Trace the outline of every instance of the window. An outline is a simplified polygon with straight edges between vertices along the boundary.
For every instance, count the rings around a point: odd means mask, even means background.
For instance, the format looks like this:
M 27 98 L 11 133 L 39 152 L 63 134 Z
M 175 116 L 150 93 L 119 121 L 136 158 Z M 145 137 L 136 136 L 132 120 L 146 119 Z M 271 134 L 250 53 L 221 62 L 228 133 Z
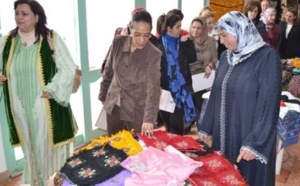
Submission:
M 193 19 L 197 16 L 198 16 L 200 11 L 204 6 L 204 0 L 191 0 L 187 1 L 182 1 L 182 11 L 184 14 L 184 18 L 182 24 L 182 28 L 186 30 L 189 30 L 190 24 Z
M 159 16 L 165 13 L 165 14 L 170 10 L 175 9 L 173 8 L 178 8 L 178 0 L 163 0 L 163 4 L 164 4 L 162 7 L 162 1 L 160 0 L 147 0 L 146 3 L 146 7 L 147 11 L 151 14 L 152 18 L 153 26 L 152 32 L 155 36 L 156 32 L 156 23 Z
M 120 0 L 99 1 L 91 0 L 86 0 L 87 27 L 88 39 L 88 45 L 89 65 L 90 69 L 100 69 L 103 61 L 110 46 L 113 39 L 114 34 L 116 27 L 126 27 L 130 20 L 131 16 L 131 12 L 134 8 L 134 0 L 126 0 L 128 1 Z

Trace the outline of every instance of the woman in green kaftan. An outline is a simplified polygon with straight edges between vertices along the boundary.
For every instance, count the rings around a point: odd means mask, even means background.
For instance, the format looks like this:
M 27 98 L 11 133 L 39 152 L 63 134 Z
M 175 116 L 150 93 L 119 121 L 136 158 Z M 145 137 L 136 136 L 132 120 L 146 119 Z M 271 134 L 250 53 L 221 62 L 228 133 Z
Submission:
M 4 37 L 0 39 L 0 85 L 3 89 L 2 101 L 4 101 L 10 135 L 10 140 L 13 146 L 21 146 L 24 153 L 25 163 L 23 174 L 22 183 L 31 185 L 46 186 L 48 178 L 61 168 L 72 151 L 72 142 L 77 131 L 77 126 L 72 114 L 69 103 L 75 74 L 76 67 L 66 46 L 61 37 L 55 32 L 46 28 L 46 16 L 42 7 L 37 1 L 31 0 L 18 0 L 14 2 L 15 19 L 17 27 Z

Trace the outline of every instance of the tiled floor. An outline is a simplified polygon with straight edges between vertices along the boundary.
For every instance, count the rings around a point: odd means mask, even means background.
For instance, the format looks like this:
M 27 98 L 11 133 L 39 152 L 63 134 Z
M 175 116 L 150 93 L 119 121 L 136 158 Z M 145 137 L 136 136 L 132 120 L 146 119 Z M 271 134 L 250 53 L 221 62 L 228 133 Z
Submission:
M 280 175 L 276 176 L 276 186 L 299 186 L 300 184 L 300 141 L 299 139 L 298 144 L 292 145 L 289 146 L 285 148 L 283 157 L 282 166 L 281 170 Z M 20 177 L 17 177 L 0 186 L 20 186 Z M 192 136 L 193 138 L 197 138 L 197 134 L 196 129 L 197 128 L 193 127 L 191 132 L 188 135 Z M 52 183 L 48 185 L 48 186 L 52 186 Z

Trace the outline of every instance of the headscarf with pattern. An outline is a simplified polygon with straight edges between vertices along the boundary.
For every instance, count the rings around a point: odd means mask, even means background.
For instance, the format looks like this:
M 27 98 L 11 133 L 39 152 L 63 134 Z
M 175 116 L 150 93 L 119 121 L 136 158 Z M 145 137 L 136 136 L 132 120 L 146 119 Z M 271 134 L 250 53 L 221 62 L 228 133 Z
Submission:
M 245 15 L 240 12 L 236 11 L 232 11 L 228 13 L 227 13 L 221 17 L 214 27 L 217 30 L 224 30 L 237 38 L 237 48 L 233 51 L 231 51 L 227 50 L 227 55 L 228 63 L 231 65 L 235 65 L 241 62 L 251 56 L 253 52 L 260 48 L 264 45 L 266 44 L 263 40 L 252 21 L 248 19 Z
M 267 30 L 269 29 L 267 28 L 272 28 L 274 23 L 275 22 L 270 22 L 268 18 L 271 13 L 274 12 L 276 13 L 277 12 L 275 8 L 271 7 L 267 8 L 262 14 L 260 19 L 265 25 Z

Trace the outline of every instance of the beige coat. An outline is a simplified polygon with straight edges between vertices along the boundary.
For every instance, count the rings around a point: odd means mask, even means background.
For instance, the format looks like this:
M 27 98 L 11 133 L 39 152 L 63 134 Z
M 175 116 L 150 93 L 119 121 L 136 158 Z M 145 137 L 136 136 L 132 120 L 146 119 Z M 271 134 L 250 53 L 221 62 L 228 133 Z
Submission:
M 119 98 L 120 101 L 120 119 L 127 121 L 136 122 L 141 125 L 141 122 L 155 123 L 159 107 L 160 89 L 160 79 L 161 75 L 160 72 L 161 52 L 153 45 L 149 41 L 143 49 L 137 49 L 131 54 L 131 36 L 116 36 L 112 45 L 112 49 L 104 69 L 103 76 L 103 80 L 100 87 L 99 100 L 105 101 L 104 108 L 107 114 L 111 115 L 113 109 Z

